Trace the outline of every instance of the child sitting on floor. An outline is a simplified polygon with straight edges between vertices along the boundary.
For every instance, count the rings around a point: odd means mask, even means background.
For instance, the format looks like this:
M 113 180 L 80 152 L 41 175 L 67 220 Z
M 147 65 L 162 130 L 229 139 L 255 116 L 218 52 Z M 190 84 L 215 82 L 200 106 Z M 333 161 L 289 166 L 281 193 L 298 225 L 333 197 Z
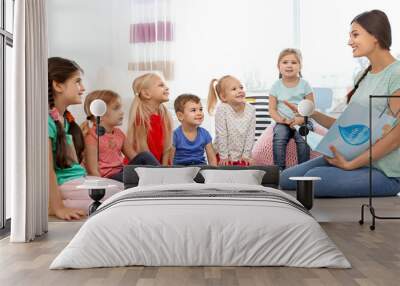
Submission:
M 219 79 L 213 79 L 210 84 L 208 100 L 208 112 L 212 114 L 219 98 L 221 102 L 217 107 L 215 113 L 215 139 L 214 146 L 216 150 L 219 165 L 229 165 L 248 166 L 252 162 L 251 153 L 254 144 L 256 119 L 255 114 L 255 110 L 250 104 L 245 101 L 245 94 L 243 86 L 239 80 L 232 76 L 226 75 Z
M 199 97 L 191 94 L 182 94 L 175 99 L 174 106 L 176 114 L 181 124 L 173 133 L 173 147 L 172 151 L 173 155 L 173 165 L 201 165 L 206 164 L 204 153 L 205 150 L 207 156 L 207 160 L 209 165 L 217 166 L 217 161 L 216 156 L 212 146 L 212 139 L 208 131 L 200 126 L 204 119 L 203 109 Z
M 122 130 L 118 128 L 122 123 L 124 114 L 122 108 L 120 96 L 116 93 L 110 90 L 97 90 L 92 92 L 85 98 L 84 109 L 87 116 L 87 121 L 81 125 L 85 139 L 86 148 L 85 153 L 85 161 L 87 170 L 89 175 L 105 177 L 123 182 L 123 165 L 124 155 L 130 160 L 129 165 L 159 165 L 157 159 L 149 152 L 143 152 L 137 153 L 132 149 L 127 147 L 127 140 Z M 97 139 L 95 119 L 94 115 L 90 112 L 90 104 L 97 99 L 101 99 L 107 104 L 107 112 L 101 118 L 101 125 L 104 129 L 104 135 L 100 134 L 99 143 L 99 153 L 97 151 Z M 93 126 L 89 127 L 89 122 L 93 122 Z M 99 154 L 99 158 L 97 158 L 97 154 Z

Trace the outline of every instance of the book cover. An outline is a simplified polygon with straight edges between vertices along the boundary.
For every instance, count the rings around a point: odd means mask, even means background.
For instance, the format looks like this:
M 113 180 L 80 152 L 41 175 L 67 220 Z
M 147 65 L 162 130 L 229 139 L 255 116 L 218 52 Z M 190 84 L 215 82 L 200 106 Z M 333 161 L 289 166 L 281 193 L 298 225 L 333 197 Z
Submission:
M 334 154 L 330 151 L 329 146 L 334 146 L 348 161 L 353 159 L 369 148 L 370 131 L 369 124 L 369 108 L 357 103 L 350 103 L 343 113 L 335 122 L 328 131 L 328 133 L 323 137 L 315 133 L 310 135 L 307 139 L 311 148 L 316 151 L 332 158 Z M 373 144 L 391 129 L 396 119 L 388 114 L 379 111 L 373 108 L 372 111 L 372 144 Z

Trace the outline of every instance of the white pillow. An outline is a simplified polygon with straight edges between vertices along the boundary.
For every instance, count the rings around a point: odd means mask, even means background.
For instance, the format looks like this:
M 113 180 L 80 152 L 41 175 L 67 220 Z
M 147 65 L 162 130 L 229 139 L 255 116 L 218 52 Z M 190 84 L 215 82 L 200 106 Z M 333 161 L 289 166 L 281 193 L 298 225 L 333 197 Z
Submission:
M 162 168 L 154 168 L 138 167 L 134 169 L 138 175 L 139 179 L 138 186 L 161 185 L 170 184 L 174 184 L 195 183 L 194 179 L 200 169 L 199 167 Z
M 263 177 L 266 172 L 262 170 L 253 170 L 249 169 L 245 170 L 227 170 L 209 169 L 200 171 L 205 180 L 205 183 L 229 183 L 242 184 L 257 185 L 261 185 Z

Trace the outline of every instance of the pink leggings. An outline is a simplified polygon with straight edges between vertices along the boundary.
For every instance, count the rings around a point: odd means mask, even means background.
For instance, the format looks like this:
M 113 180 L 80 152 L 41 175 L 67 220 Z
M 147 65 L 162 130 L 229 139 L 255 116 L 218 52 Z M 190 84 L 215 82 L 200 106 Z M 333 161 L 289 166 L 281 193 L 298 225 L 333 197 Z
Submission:
M 82 209 L 88 212 L 88 209 L 93 200 L 89 197 L 87 189 L 79 189 L 76 187 L 84 183 L 85 179 L 92 180 L 103 180 L 108 184 L 116 186 L 112 187 L 106 189 L 106 193 L 102 201 L 110 197 L 116 193 L 124 190 L 124 186 L 121 182 L 107 178 L 103 178 L 92 176 L 87 176 L 81 178 L 72 180 L 65 183 L 59 186 L 63 200 L 64 205 L 65 207 Z

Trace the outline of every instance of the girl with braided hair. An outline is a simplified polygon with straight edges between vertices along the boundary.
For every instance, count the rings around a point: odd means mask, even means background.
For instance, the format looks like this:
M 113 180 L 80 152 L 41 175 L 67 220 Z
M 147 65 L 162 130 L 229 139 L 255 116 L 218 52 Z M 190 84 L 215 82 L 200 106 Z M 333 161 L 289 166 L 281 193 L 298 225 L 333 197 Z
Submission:
M 82 103 L 81 97 L 85 89 L 83 85 L 81 76 L 82 70 L 76 63 L 70 60 L 58 57 L 53 57 L 48 59 L 48 100 L 49 114 L 48 118 L 49 148 L 49 214 L 65 220 L 80 219 L 86 215 L 88 207 L 92 201 L 88 195 L 88 191 L 78 189 L 77 186 L 83 183 L 86 175 L 86 171 L 80 164 L 82 161 L 85 147 L 84 140 L 81 129 L 75 121 L 73 116 L 67 109 L 68 106 Z M 105 197 L 106 198 L 123 189 L 123 185 L 117 181 L 103 178 L 102 180 L 107 180 L 116 187 L 107 189 Z

